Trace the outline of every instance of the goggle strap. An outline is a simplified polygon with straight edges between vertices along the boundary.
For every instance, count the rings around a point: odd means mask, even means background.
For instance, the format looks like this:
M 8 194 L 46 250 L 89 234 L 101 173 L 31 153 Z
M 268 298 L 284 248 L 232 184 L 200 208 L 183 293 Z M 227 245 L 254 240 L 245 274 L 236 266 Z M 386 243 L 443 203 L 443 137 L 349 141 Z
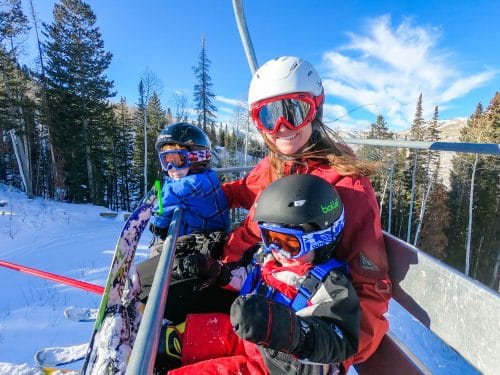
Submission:
M 207 149 L 203 150 L 196 150 L 190 151 L 188 152 L 189 160 L 192 162 L 197 162 L 206 161 L 211 159 L 211 150 Z M 196 160 L 192 160 L 191 157 L 192 156 L 196 156 Z
M 277 226 L 270 225 L 265 223 L 260 223 L 259 227 L 261 230 L 261 235 L 265 251 L 270 252 L 273 247 L 279 251 L 285 251 L 272 244 L 266 245 L 265 237 L 262 230 L 270 231 L 274 231 L 279 233 L 292 235 L 296 237 L 300 244 L 301 248 L 298 255 L 289 257 L 289 260 L 303 256 L 311 251 L 321 247 L 335 242 L 338 238 L 345 224 L 344 219 L 344 211 L 343 209 L 341 215 L 337 220 L 337 221 L 327 228 L 318 231 L 306 233 L 299 229 L 286 228 Z

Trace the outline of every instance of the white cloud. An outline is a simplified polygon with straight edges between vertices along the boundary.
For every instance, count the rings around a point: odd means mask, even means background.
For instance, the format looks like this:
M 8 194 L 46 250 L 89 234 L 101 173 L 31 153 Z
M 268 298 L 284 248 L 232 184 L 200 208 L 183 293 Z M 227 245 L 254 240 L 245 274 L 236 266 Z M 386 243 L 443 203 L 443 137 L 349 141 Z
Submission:
M 456 80 L 446 91 L 441 94 L 441 100 L 445 102 L 452 100 L 461 96 L 465 94 L 472 89 L 479 87 L 492 79 L 496 76 L 496 72 L 491 71 L 487 71 L 482 73 Z
M 422 92 L 424 105 L 424 116 L 431 116 L 436 105 L 442 108 L 451 101 L 465 95 L 494 78 L 499 72 L 487 70 L 468 76 L 456 70 L 449 53 L 438 49 L 437 45 L 441 34 L 440 30 L 414 25 L 409 18 L 396 27 L 392 27 L 390 16 L 383 16 L 368 22 L 365 35 L 349 33 L 350 43 L 335 51 L 329 51 L 323 54 L 323 81 L 327 95 L 340 98 L 359 105 L 374 104 L 364 109 L 375 115 L 382 114 L 390 126 L 395 127 L 408 126 L 412 121 L 418 96 Z
M 327 121 L 332 121 L 337 118 L 342 117 L 346 117 L 347 113 L 347 112 L 346 108 L 340 105 L 334 104 L 329 104 L 325 103 L 323 107 L 323 116 L 326 122 Z
M 236 99 L 228 98 L 221 96 L 216 96 L 215 99 L 220 102 L 227 104 L 229 104 L 234 106 L 245 107 L 246 109 L 246 102 L 240 99 Z

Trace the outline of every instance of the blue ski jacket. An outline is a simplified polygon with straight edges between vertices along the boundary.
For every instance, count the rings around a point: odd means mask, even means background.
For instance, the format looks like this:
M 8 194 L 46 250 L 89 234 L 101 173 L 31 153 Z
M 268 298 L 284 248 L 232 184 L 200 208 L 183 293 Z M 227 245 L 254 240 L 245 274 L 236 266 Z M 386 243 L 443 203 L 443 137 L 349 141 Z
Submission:
M 179 236 L 191 233 L 195 231 L 203 231 L 208 232 L 218 230 L 224 230 L 229 233 L 230 228 L 228 204 L 225 195 L 221 189 L 220 184 L 214 171 L 209 169 L 198 173 L 188 175 L 178 180 L 173 179 L 167 175 L 164 179 L 162 190 L 162 197 L 163 213 L 159 216 L 159 203 L 156 203 L 153 216 L 150 223 L 159 228 L 168 228 L 172 219 L 173 212 L 176 207 L 180 207 L 184 209 L 184 215 L 179 232 Z

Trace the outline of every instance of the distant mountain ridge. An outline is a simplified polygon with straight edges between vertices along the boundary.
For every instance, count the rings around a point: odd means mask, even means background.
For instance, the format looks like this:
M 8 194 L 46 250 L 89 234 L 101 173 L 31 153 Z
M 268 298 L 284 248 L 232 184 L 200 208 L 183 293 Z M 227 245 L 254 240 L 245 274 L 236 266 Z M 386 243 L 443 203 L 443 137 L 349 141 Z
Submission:
M 438 130 L 440 131 L 439 140 L 443 142 L 460 142 L 460 132 L 467 124 L 467 118 L 455 118 L 451 119 L 438 121 Z M 451 152 L 440 152 L 440 176 L 445 186 L 449 187 L 450 172 L 452 167 L 452 159 L 455 153 Z M 360 131 L 346 128 L 340 129 L 334 129 L 344 140 L 351 138 L 366 138 L 369 131 L 369 129 Z M 409 139 L 410 129 L 408 129 L 396 133 L 396 138 L 401 139 Z M 357 145 L 351 145 L 355 151 L 361 146 Z
M 459 142 L 460 130 L 467 125 L 467 118 L 455 118 L 451 119 L 438 121 L 438 126 L 440 141 L 449 142 Z M 410 134 L 410 129 L 409 129 L 396 133 L 399 138 L 403 138 Z
M 460 130 L 466 126 L 467 122 L 467 118 L 454 118 L 450 119 L 438 121 L 438 129 L 440 132 L 440 140 L 446 142 L 459 142 Z M 339 134 L 342 139 L 357 138 L 366 138 L 368 133 L 369 133 L 370 129 L 359 130 L 347 128 L 335 128 L 334 130 Z M 402 131 L 394 133 L 398 139 L 403 139 L 409 136 L 410 132 L 410 128 Z

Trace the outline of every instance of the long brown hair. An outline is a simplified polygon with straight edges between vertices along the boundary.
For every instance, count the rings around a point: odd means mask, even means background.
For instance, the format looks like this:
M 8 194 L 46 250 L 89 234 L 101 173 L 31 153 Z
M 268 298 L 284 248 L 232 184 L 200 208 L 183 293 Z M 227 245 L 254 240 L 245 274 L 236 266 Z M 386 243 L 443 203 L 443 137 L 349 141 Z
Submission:
M 298 163 L 305 163 L 308 159 L 327 160 L 330 166 L 334 168 L 339 174 L 346 176 L 352 176 L 359 175 L 368 176 L 374 173 L 377 169 L 376 163 L 358 158 L 350 147 L 346 145 L 342 139 L 336 132 L 325 125 L 317 116 L 312 122 L 312 133 L 310 138 L 306 145 L 297 153 L 293 155 L 283 155 L 267 138 L 264 134 L 261 134 L 265 142 L 269 149 L 269 156 L 272 169 L 270 177 L 278 178 L 283 176 L 285 162 L 292 160 Z

